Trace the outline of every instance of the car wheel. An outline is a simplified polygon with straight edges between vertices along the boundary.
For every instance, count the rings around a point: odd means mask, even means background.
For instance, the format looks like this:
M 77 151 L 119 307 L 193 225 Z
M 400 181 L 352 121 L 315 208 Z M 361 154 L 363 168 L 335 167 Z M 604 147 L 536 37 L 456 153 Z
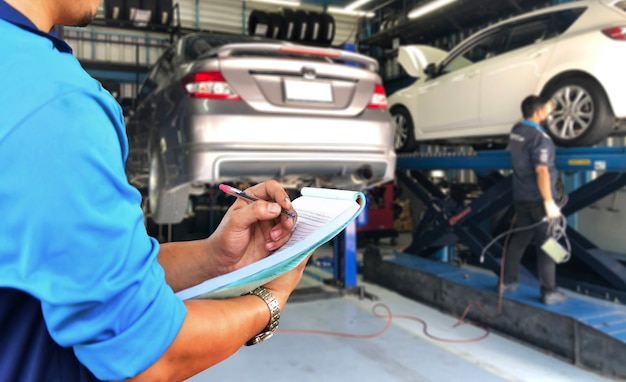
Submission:
M 550 87 L 545 94 L 551 98 L 557 104 L 547 123 L 547 131 L 554 141 L 556 145 L 568 147 L 575 146 L 592 146 L 607 138 L 614 127 L 615 119 L 604 91 L 598 83 L 591 79 L 576 77 L 561 81 Z
M 152 154 L 150 160 L 150 167 L 148 191 L 148 211 L 150 215 L 155 222 L 162 220 L 159 208 L 161 204 L 161 198 L 163 183 L 163 176 L 164 176 L 161 162 L 156 154 Z
M 149 215 L 156 224 L 173 224 L 180 223 L 185 217 L 187 204 L 189 196 L 188 188 L 182 187 L 172 191 L 164 191 L 165 182 L 163 165 L 159 155 L 153 153 L 150 157 L 150 170 L 148 192 L 148 203 Z
M 414 127 L 412 119 L 408 111 L 402 107 L 395 107 L 391 109 L 391 114 L 393 118 L 395 126 L 395 132 L 394 147 L 396 152 L 407 152 L 415 150 L 417 144 L 414 137 Z

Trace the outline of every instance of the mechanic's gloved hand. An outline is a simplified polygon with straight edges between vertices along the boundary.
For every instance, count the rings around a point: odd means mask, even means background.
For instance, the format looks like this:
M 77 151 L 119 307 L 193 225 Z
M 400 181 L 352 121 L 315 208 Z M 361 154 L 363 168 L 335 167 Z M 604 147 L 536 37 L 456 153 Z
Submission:
M 555 219 L 560 217 L 561 213 L 560 209 L 553 200 L 548 200 L 550 201 L 544 201 L 544 206 L 546 214 L 547 219 Z

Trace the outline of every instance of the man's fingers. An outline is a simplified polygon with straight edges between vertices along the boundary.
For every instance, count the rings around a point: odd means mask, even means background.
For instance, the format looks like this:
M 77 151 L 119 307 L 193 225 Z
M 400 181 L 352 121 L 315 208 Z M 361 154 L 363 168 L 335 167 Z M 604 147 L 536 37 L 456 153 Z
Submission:
M 280 184 L 274 180 L 269 180 L 265 182 L 252 187 L 246 191 L 251 193 L 255 196 L 263 200 L 269 201 L 273 201 L 279 204 L 284 210 L 295 213 L 292 206 L 291 201 L 288 194 Z

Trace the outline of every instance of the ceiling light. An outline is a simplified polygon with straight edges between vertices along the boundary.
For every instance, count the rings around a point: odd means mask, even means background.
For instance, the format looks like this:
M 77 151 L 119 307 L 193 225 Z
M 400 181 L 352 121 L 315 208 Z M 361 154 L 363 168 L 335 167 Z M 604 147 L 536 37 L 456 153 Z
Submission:
M 365 4 L 371 1 L 372 0 L 356 0 L 344 7 L 344 9 L 349 11 L 353 11 Z
M 301 5 L 300 1 L 279 0 L 248 0 L 246 1 L 274 4 L 287 6 L 294 7 L 298 7 Z
M 330 13 L 343 14 L 352 16 L 365 17 L 373 17 L 375 16 L 374 12 L 363 11 L 349 10 L 342 8 L 329 6 L 326 10 Z
M 412 19 L 420 17 L 444 6 L 457 0 L 436 0 L 414 9 L 408 14 L 408 18 Z

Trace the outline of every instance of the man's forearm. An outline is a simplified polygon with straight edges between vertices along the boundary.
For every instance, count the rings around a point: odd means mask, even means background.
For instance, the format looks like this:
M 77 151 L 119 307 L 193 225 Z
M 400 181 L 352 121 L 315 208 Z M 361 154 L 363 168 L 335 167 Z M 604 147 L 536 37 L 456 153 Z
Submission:
M 548 167 L 544 165 L 540 165 L 535 168 L 537 176 L 537 181 L 538 187 L 544 201 L 548 201 L 553 200 L 551 181 Z
M 258 296 L 243 296 L 238 298 L 222 300 L 192 300 L 186 302 L 188 313 L 182 328 L 174 341 L 160 359 L 139 375 L 131 381 L 172 381 L 184 380 L 218 363 L 234 354 L 244 343 L 262 330 L 268 324 L 270 315 L 267 305 Z
M 196 240 L 192 241 L 174 242 L 161 244 L 158 260 L 165 271 L 166 281 L 175 292 L 188 288 L 218 275 L 213 267 L 207 263 L 211 257 L 207 253 L 207 247 L 204 240 Z

